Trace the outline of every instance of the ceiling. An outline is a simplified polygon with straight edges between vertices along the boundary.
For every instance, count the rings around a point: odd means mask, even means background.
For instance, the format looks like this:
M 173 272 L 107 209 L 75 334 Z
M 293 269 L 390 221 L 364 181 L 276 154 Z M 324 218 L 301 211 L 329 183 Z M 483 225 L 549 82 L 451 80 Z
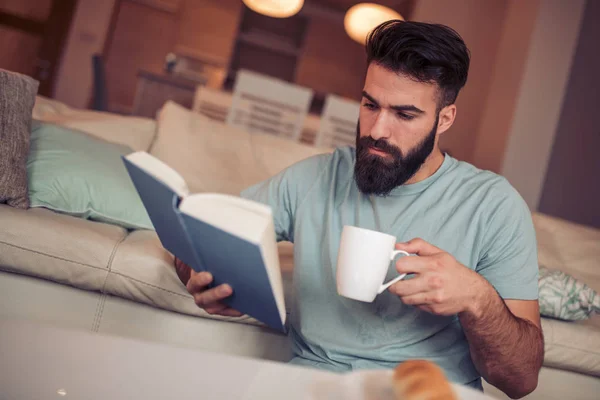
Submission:
M 366 2 L 370 2 L 377 3 L 382 5 L 387 6 L 403 14 L 412 12 L 415 0 L 316 0 L 312 0 L 313 4 L 316 1 L 320 5 L 332 8 L 341 11 L 345 11 L 355 4 Z

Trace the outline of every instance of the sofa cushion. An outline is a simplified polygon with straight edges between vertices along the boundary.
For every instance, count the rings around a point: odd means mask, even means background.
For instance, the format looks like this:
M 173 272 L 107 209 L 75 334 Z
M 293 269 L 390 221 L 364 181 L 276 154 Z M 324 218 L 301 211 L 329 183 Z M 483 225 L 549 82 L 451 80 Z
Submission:
M 533 220 L 537 235 L 539 264 L 549 269 L 563 271 L 584 283 L 597 292 L 600 292 L 600 230 L 566 221 L 561 219 L 538 213 L 533 213 Z
M 6 203 L 14 207 L 27 209 L 29 205 L 26 164 L 29 148 L 31 113 L 39 83 L 27 76 L 0 69 L 0 203 Z
M 176 170 L 186 181 L 191 192 L 215 192 L 239 195 L 242 190 L 271 176 L 287 166 L 310 156 L 328 151 L 288 140 L 257 133 L 250 133 L 191 111 L 172 102 L 167 102 L 159 113 L 157 120 L 157 138 L 151 149 L 152 154 Z
M 173 256 L 161 246 L 159 239 L 155 232 L 147 231 L 134 231 L 120 244 L 116 252 L 105 287 L 105 292 L 120 297 L 144 303 L 167 310 L 209 318 L 238 322 L 256 325 L 263 325 L 253 318 L 246 316 L 235 318 L 210 315 L 195 305 L 193 299 L 179 279 L 173 266 Z M 291 273 L 289 266 L 289 246 L 282 245 L 284 257 L 288 262 L 281 261 L 283 274 L 284 292 L 288 295 L 292 294 Z M 286 296 L 286 306 L 288 310 L 291 304 L 291 298 Z
M 127 231 L 116 226 L 100 223 L 96 223 L 56 213 L 46 209 L 36 208 L 25 210 L 17 209 L 0 204 L 0 220 L 2 224 L 0 231 L 0 268 L 4 270 L 43 278 L 89 290 L 101 290 L 108 273 L 109 266 L 118 243 L 125 238 Z
M 84 132 L 92 136 L 114 143 L 125 145 L 136 151 L 148 151 L 156 133 L 156 124 L 153 119 L 130 116 L 125 116 L 111 113 L 76 109 L 72 108 L 61 102 L 37 95 L 32 114 L 33 119 L 63 126 Z
M 44 207 L 74 216 L 118 225 L 130 229 L 154 229 L 140 198 L 128 174 L 121 157 L 131 152 L 128 147 L 101 140 L 62 126 L 46 123 L 36 122 L 31 135 L 31 149 L 28 162 L 31 207 Z
M 546 318 L 542 318 L 542 328 L 544 333 L 545 347 L 545 351 L 544 366 L 568 370 L 589 375 L 600 377 L 600 327 L 590 323 L 572 322 L 567 322 Z

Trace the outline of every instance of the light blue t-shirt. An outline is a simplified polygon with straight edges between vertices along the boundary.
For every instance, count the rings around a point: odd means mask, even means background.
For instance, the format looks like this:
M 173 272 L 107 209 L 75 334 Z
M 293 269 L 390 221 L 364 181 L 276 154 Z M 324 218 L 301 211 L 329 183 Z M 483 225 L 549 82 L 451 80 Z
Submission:
M 355 157 L 354 147 L 339 148 L 332 154 L 319 155 L 297 163 L 275 176 L 244 191 L 241 196 L 272 206 L 277 237 L 294 243 L 294 278 L 295 300 L 289 320 L 295 363 L 338 371 L 361 369 L 393 368 L 402 361 L 417 358 L 431 360 L 441 366 L 452 381 L 480 387 L 480 376 L 471 359 L 468 344 L 457 316 L 436 316 L 402 303 L 399 297 L 387 291 L 378 296 L 373 303 L 364 303 L 339 296 L 336 291 L 336 263 L 342 228 L 346 224 L 379 231 L 396 236 L 398 242 L 421 238 L 453 255 L 458 261 L 484 276 L 504 299 L 536 300 L 537 294 L 538 269 L 535 233 L 530 212 L 523 200 L 504 178 L 455 159 L 447 155 L 442 165 L 432 176 L 418 183 L 396 187 L 387 197 L 363 195 L 358 189 L 353 176 Z M 396 276 L 395 265 L 391 262 L 386 281 Z

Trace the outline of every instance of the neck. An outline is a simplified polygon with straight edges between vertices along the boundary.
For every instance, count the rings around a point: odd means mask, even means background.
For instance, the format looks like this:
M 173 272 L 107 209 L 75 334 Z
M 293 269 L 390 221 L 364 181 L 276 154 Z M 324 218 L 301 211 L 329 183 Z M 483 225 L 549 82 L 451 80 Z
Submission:
M 429 156 L 414 176 L 405 183 L 405 185 L 410 185 L 424 180 L 433 175 L 441 166 L 444 161 L 444 156 L 437 146 L 436 147 Z

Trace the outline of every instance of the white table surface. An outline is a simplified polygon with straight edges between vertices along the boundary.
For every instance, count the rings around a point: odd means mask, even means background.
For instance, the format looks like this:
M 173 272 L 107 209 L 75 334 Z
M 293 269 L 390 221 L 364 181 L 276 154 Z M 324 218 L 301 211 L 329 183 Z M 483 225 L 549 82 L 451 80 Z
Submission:
M 368 372 L 357 377 L 350 374 L 342 375 L 263 360 L 244 358 L 79 331 L 68 330 L 21 321 L 0 321 L 0 400 L 25 399 L 196 399 L 338 399 L 342 391 L 348 389 L 347 382 L 366 382 L 371 386 L 382 380 L 387 383 L 381 372 Z M 463 387 L 455 386 L 463 400 L 491 399 L 482 394 Z M 357 400 L 373 397 L 360 395 Z

